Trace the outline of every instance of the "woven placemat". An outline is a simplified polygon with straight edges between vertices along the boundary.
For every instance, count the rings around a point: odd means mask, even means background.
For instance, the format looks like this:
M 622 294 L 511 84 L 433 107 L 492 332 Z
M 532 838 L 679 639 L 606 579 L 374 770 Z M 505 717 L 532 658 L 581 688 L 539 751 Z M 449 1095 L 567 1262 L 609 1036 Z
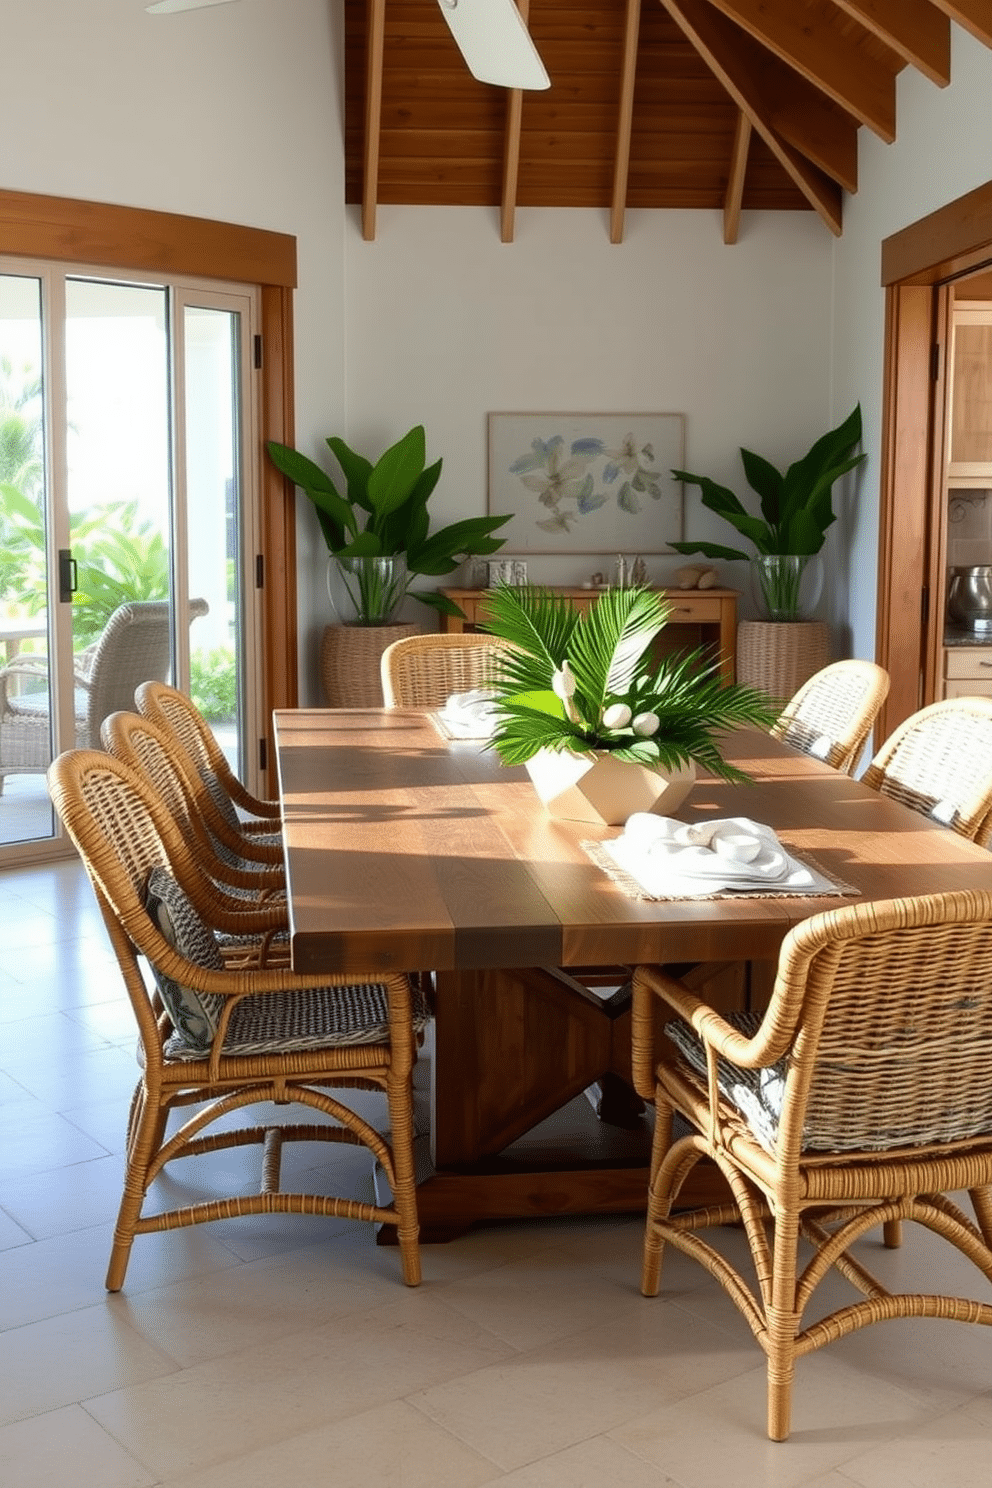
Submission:
M 647 892 L 635 877 L 618 865 L 606 850 L 604 842 L 585 840 L 580 845 L 594 864 L 599 868 L 630 898 L 650 902 L 690 902 L 700 900 L 755 898 L 769 899 L 804 897 L 795 891 L 784 894 L 773 889 L 722 889 L 710 892 L 701 892 L 690 895 L 654 895 Z M 790 854 L 795 860 L 814 870 L 830 881 L 832 888 L 813 890 L 808 897 L 825 897 L 829 896 L 861 897 L 861 890 L 825 871 L 814 858 L 808 855 L 801 857 Z

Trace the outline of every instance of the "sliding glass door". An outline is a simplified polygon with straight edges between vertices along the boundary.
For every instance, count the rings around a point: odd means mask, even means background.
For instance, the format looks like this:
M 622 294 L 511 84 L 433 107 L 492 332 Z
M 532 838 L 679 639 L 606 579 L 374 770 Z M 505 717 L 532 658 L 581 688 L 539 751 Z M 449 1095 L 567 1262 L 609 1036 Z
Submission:
M 212 722 L 235 767 L 252 777 L 248 741 L 259 737 L 253 719 L 255 518 L 250 359 L 255 309 L 251 293 L 195 284 L 150 284 L 120 276 L 16 266 L 0 274 L 0 862 L 57 838 L 43 775 L 55 751 L 72 746 L 99 747 L 100 724 L 110 711 L 132 707 L 135 682 L 153 676 L 188 690 Z

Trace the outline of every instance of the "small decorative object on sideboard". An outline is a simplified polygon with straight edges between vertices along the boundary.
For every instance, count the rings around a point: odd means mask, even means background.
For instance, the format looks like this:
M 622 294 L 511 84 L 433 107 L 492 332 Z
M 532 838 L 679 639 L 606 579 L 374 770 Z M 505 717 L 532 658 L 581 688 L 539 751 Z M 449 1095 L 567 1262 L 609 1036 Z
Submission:
M 650 648 L 671 615 L 671 607 L 657 591 L 631 587 L 606 589 L 582 612 L 568 597 L 545 589 L 500 587 L 493 591 L 481 628 L 511 643 L 494 684 L 497 723 L 492 743 L 505 764 L 524 764 L 550 814 L 570 819 L 619 825 L 636 810 L 672 815 L 692 787 L 697 763 L 725 780 L 741 779 L 741 772 L 724 761 L 716 739 L 721 731 L 746 722 L 769 728 L 775 714 L 764 697 L 748 688 L 722 682 L 717 665 L 699 651 L 653 659 Z

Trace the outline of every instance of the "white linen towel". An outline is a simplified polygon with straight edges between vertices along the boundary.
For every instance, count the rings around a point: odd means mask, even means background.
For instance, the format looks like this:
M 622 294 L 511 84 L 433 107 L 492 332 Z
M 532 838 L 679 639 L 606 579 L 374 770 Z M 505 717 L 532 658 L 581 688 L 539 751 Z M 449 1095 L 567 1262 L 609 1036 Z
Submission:
M 436 715 L 443 728 L 452 738 L 477 739 L 486 739 L 491 737 L 495 729 L 498 717 L 494 703 L 495 693 L 482 687 L 451 695 Z
M 622 836 L 603 842 L 601 848 L 653 898 L 691 897 L 729 891 L 811 895 L 844 892 L 823 875 L 787 853 L 770 827 L 742 817 L 691 825 L 648 813 L 636 813 L 628 818 Z

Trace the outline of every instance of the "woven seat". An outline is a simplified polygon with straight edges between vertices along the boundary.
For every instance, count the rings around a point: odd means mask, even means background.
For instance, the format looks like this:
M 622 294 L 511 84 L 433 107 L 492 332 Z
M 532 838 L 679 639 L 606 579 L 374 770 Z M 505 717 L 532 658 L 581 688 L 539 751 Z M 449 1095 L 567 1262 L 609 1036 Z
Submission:
M 852 772 L 867 741 L 876 718 L 888 694 L 890 683 L 887 672 L 873 662 L 851 659 L 833 663 L 823 668 L 807 681 L 789 701 L 770 731 L 772 735 L 804 753 L 824 760 L 835 768 L 848 774 Z
M 893 732 L 876 753 L 862 778 L 865 784 L 973 840 L 983 841 L 992 811 L 992 698 L 962 697 L 934 703 L 912 715 Z
M 500 652 L 507 643 L 495 637 L 474 633 L 414 634 L 393 642 L 381 656 L 381 680 L 385 706 L 430 710 L 442 707 L 452 695 L 484 687 L 493 679 Z
M 171 653 L 170 606 L 165 600 L 127 603 L 115 609 L 97 641 L 75 660 L 75 745 L 81 748 L 98 748 L 102 720 L 114 711 L 132 707 L 135 688 L 146 679 L 167 677 Z M 7 774 L 45 773 L 52 758 L 47 659 L 24 657 L 0 669 L 0 793 Z M 208 605 L 202 598 L 189 602 L 190 621 L 207 613 Z
M 992 1283 L 992 1084 L 988 1077 L 988 1052 L 992 1038 L 992 893 L 960 893 L 845 906 L 799 923 L 784 940 L 768 1012 L 725 1018 L 659 967 L 639 967 L 635 973 L 632 1025 L 634 1075 L 639 1094 L 655 1100 L 656 1114 L 642 1277 L 644 1295 L 658 1293 L 664 1244 L 670 1243 L 701 1263 L 726 1289 L 768 1357 L 768 1436 L 780 1441 L 789 1435 L 793 1376 L 797 1358 L 876 1321 L 927 1316 L 992 1325 L 992 1301 L 890 1290 L 866 1269 L 856 1246 L 870 1231 L 905 1221 L 916 1221 L 957 1248 Z M 702 1210 L 675 1212 L 683 1183 L 701 1158 L 712 1158 L 728 1181 L 732 1201 Z M 832 1266 L 862 1295 L 811 1324 L 803 1321 L 813 1294 Z M 702 1231 L 741 1222 L 755 1269 L 746 1275 Z M 798 1275 L 797 1252 L 800 1237 L 813 1248 L 813 1258 Z M 974 1220 L 946 1195 L 967 1189 Z M 664 1037 L 656 1040 L 657 1023 L 674 1014 Z M 675 1116 L 688 1125 L 689 1135 L 676 1135 Z
M 218 807 L 227 816 L 230 826 L 238 825 L 241 831 L 276 838 L 281 829 L 279 801 L 260 798 L 248 790 L 231 768 L 206 720 L 188 696 L 163 682 L 151 680 L 137 687 L 133 695 L 133 701 L 139 712 L 173 736 L 188 758 L 194 771 L 203 781 Z
M 226 964 L 217 931 L 246 937 L 286 930 L 286 906 L 230 907 L 209 883 L 179 828 L 137 772 L 105 752 L 67 751 L 47 772 L 51 798 L 86 867 L 139 1026 L 141 1072 L 130 1111 L 124 1186 L 106 1284 L 112 1292 L 122 1287 L 135 1235 L 250 1214 L 290 1213 L 345 1218 L 396 1226 L 404 1281 L 415 1286 L 420 1278 L 414 1174 L 411 1082 L 418 1033 L 427 1022 L 427 1009 L 405 975 L 371 969 L 358 976 L 304 976 L 246 959 L 235 969 Z M 280 1147 L 290 1141 L 362 1144 L 377 1161 L 392 1193 L 392 1203 L 302 1191 L 284 1192 L 280 1186 Z M 172 1165 L 179 1159 L 250 1145 L 263 1146 L 260 1191 L 185 1202 L 144 1213 L 146 1199 L 167 1163 L 175 1186 L 181 1178 Z M 229 1126 L 225 1119 L 241 1108 L 267 1102 L 304 1105 L 318 1116 L 308 1123 Z M 390 1130 L 388 1139 L 340 1098 L 355 1087 L 385 1092 Z M 186 1106 L 192 1111 L 170 1136 L 168 1118 Z M 141 957 L 152 971 L 153 987 L 145 981 Z

